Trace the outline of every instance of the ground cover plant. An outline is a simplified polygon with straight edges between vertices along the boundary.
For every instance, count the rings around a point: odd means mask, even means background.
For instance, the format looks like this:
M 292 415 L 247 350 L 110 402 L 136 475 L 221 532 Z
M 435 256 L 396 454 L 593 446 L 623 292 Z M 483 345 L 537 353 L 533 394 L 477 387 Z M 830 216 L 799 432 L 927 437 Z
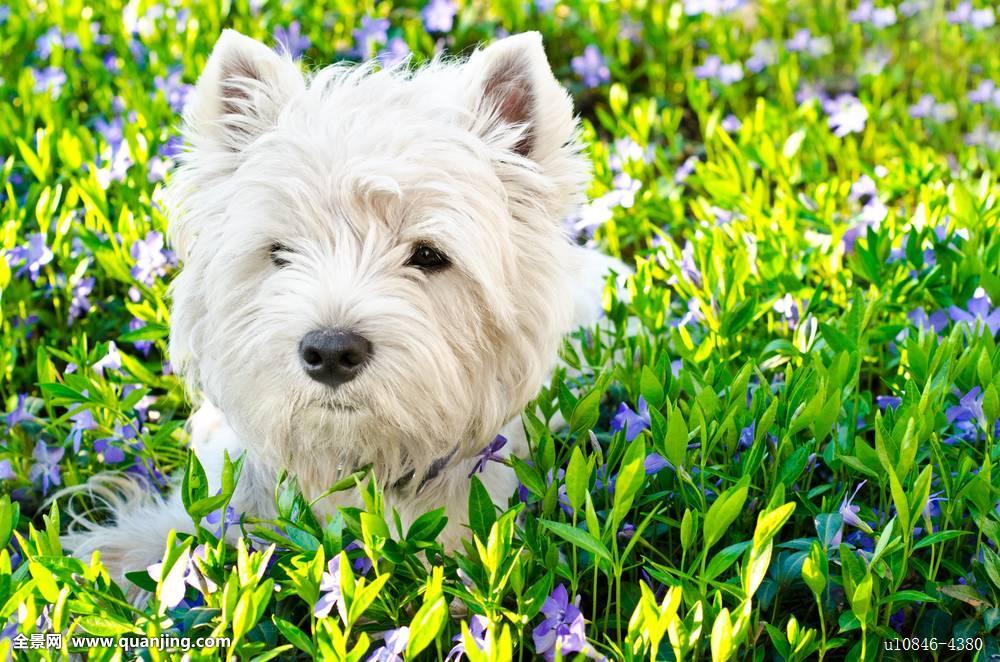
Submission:
M 998 513 L 1000 410 L 1000 205 L 1000 64 L 994 6 L 979 3 L 745 2 L 740 0 L 409 2 L 30 2 L 0 6 L 0 484 L 0 656 L 58 660 L 79 647 L 12 649 L 18 635 L 229 636 L 230 647 L 187 650 L 190 659 L 572 659 L 909 659 L 917 655 L 983 660 L 1000 651 L 1000 521 Z M 378 488 L 362 473 L 333 489 L 359 489 L 366 505 L 317 522 L 290 476 L 276 490 L 278 521 L 260 522 L 227 507 L 229 491 L 213 496 L 185 448 L 188 404 L 167 356 L 168 284 L 179 265 L 164 241 L 166 222 L 159 195 L 179 152 L 178 114 L 221 28 L 232 27 L 321 65 L 341 59 L 424 60 L 444 48 L 457 53 L 506 33 L 541 30 L 556 74 L 574 94 L 595 171 L 588 204 L 565 224 L 568 233 L 636 265 L 636 274 L 608 283 L 603 325 L 581 331 L 562 353 L 578 377 L 557 373 L 525 416 L 532 456 L 512 462 L 522 485 L 504 513 L 494 509 L 473 475 L 469 542 L 462 553 L 445 555 L 435 541 L 442 513 L 430 512 L 405 531 L 387 524 Z M 45 502 L 52 493 L 108 469 L 128 472 L 158 490 L 178 468 L 197 536 L 176 536 L 158 567 L 131 576 L 152 598 L 134 608 L 95 560 L 65 557 L 57 536 L 68 525 L 67 504 Z M 234 548 L 218 541 L 226 527 L 243 527 L 247 541 Z M 179 653 L 138 646 L 142 659 L 173 659 Z M 118 659 L 116 649 L 93 645 L 89 659 Z M 547 423 L 558 413 L 569 423 L 552 433 Z

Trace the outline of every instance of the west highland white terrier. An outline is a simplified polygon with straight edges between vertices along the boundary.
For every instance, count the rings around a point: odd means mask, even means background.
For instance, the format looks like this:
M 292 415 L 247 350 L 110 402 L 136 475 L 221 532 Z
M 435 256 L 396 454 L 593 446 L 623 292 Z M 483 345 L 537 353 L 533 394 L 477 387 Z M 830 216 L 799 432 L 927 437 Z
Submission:
M 212 491 L 219 489 L 224 453 L 246 460 L 232 503 L 237 512 L 273 518 L 275 481 L 284 468 L 297 477 L 306 497 L 312 499 L 353 470 L 368 464 L 385 492 L 386 513 L 395 507 L 405 525 L 426 511 L 445 506 L 449 523 L 439 540 L 455 549 L 465 533 L 469 478 L 479 454 L 500 432 L 510 440 L 502 454 L 528 452 L 519 414 L 552 372 L 564 333 L 597 320 L 608 269 L 625 273 L 622 263 L 571 244 L 563 234 L 563 220 L 582 199 L 589 171 L 580 149 L 571 99 L 553 76 L 537 32 L 500 39 L 462 62 L 440 59 L 420 68 L 334 65 L 306 76 L 292 59 L 234 31 L 225 31 L 214 48 L 184 116 L 187 151 L 169 184 L 172 241 L 184 265 L 172 288 L 171 362 L 184 377 L 198 406 L 189 426 L 192 447 L 206 470 Z M 169 530 L 194 531 L 177 489 L 165 500 L 119 479 L 90 488 L 108 502 L 114 517 L 110 525 L 77 521 L 63 543 L 83 560 L 99 549 L 105 565 L 118 580 L 161 559 Z M 497 504 L 504 506 L 518 485 L 512 469 L 491 461 L 479 476 Z M 316 515 L 328 516 L 346 501 L 341 493 L 319 501 Z

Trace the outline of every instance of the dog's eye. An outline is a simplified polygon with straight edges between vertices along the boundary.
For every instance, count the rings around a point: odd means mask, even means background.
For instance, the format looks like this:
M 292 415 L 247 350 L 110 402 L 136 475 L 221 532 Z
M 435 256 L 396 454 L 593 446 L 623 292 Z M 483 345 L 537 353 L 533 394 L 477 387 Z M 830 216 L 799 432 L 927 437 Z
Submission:
M 286 256 L 293 252 L 286 246 L 279 242 L 273 242 L 269 248 L 269 256 L 273 265 L 279 268 L 287 266 L 290 263 Z
M 441 270 L 449 266 L 450 262 L 448 258 L 441 252 L 432 246 L 425 244 L 419 244 L 414 250 L 407 262 L 407 266 L 415 267 L 430 272 Z

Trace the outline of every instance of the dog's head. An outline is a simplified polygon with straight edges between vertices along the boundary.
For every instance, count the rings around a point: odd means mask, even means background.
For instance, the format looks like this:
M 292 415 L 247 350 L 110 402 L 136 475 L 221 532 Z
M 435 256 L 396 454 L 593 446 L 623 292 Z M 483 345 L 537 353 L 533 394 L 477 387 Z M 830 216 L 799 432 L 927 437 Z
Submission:
M 334 66 L 305 77 L 292 60 L 244 36 L 229 30 L 222 35 L 206 65 L 184 119 L 188 149 L 171 183 L 171 236 L 185 265 L 173 288 L 172 361 L 193 386 L 221 408 L 252 449 L 286 460 L 322 449 L 343 463 L 368 462 L 419 472 L 455 448 L 465 457 L 475 452 L 532 398 L 552 366 L 572 309 L 567 245 L 559 221 L 581 194 L 587 171 L 578 150 L 571 100 L 552 75 L 538 34 L 512 36 L 476 52 L 465 62 L 438 60 L 420 69 Z

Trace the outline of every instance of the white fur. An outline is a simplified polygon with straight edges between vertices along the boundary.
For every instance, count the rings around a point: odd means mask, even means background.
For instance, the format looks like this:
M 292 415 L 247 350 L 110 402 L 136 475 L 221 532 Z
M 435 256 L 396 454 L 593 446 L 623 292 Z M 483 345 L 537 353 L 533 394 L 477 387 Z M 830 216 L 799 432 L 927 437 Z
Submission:
M 171 237 L 185 266 L 173 285 L 171 360 L 185 378 L 200 408 L 190 421 L 193 450 L 217 483 L 224 449 L 234 456 L 246 452 L 246 466 L 232 506 L 255 516 L 272 516 L 275 476 L 285 467 L 297 476 L 309 499 L 358 467 L 368 463 L 405 523 L 429 509 L 445 506 L 450 519 L 443 540 L 452 549 L 463 536 L 470 472 L 480 450 L 501 430 L 512 441 L 504 452 L 527 453 L 519 414 L 552 370 L 563 333 L 597 318 L 607 268 L 626 269 L 620 262 L 571 246 L 562 235 L 560 220 L 580 201 L 588 172 L 580 152 L 570 98 L 553 77 L 537 33 L 513 36 L 474 53 L 466 63 L 439 59 L 419 69 L 335 65 L 304 77 L 293 61 L 236 32 L 221 35 L 185 116 L 188 150 L 170 183 Z M 98 548 L 117 577 L 160 559 L 168 529 L 192 530 L 178 497 L 117 499 L 103 495 L 116 514 L 113 526 L 83 525 L 64 539 L 83 558 Z M 372 342 L 373 358 L 357 378 L 334 389 L 311 380 L 301 366 L 297 346 L 306 332 L 324 328 L 350 329 Z M 405 264 L 418 242 L 431 242 L 450 257 L 451 268 L 427 274 Z M 492 462 L 481 477 L 497 503 L 504 506 L 517 485 L 512 470 Z M 291 249 L 286 267 L 274 267 L 268 253 L 275 241 Z M 454 453 L 444 472 L 417 491 L 435 462 Z M 329 497 L 316 507 L 327 515 L 345 502 Z M 390 487 L 411 471 L 416 477 L 399 490 Z

